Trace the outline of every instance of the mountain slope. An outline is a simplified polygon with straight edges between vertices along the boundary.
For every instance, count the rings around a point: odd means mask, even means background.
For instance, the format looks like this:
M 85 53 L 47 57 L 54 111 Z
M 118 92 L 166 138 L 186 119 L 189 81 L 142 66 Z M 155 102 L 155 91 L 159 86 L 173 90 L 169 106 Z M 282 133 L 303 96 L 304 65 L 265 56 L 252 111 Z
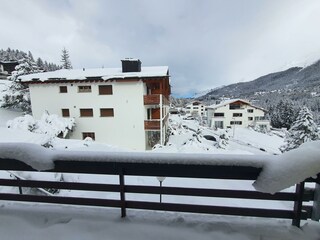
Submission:
M 216 98 L 222 97 L 241 98 L 246 98 L 250 99 L 262 92 L 266 94 L 270 92 L 278 91 L 291 93 L 296 91 L 310 93 L 319 91 L 320 81 L 320 60 L 305 68 L 297 67 L 293 67 L 288 69 L 284 71 L 272 73 L 258 78 L 252 81 L 246 82 L 242 82 L 229 85 L 216 89 L 199 98 L 199 100 L 211 99 Z

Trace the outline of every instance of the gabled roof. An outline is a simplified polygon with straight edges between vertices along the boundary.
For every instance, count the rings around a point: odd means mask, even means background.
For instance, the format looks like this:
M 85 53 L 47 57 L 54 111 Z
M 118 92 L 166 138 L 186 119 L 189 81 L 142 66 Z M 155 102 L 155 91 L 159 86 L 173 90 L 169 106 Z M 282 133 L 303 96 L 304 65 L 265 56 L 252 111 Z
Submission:
M 222 102 L 218 104 L 215 104 L 205 107 L 211 109 L 216 109 L 230 104 L 235 102 L 239 101 L 251 106 L 252 107 L 259 109 L 266 112 L 266 110 L 260 107 L 254 105 L 249 102 L 249 101 L 241 99 L 229 99 L 231 100 L 227 100 Z
M 43 82 L 53 80 L 64 80 L 62 81 L 71 80 L 86 80 L 92 78 L 101 78 L 102 80 L 115 79 L 132 78 L 136 77 L 140 78 L 149 77 L 159 77 L 168 76 L 168 66 L 158 66 L 156 67 L 142 67 L 140 72 L 127 72 L 123 73 L 121 68 L 106 68 L 84 69 L 63 69 L 51 72 L 38 73 L 20 76 L 21 77 L 17 78 L 23 82 L 35 81 L 39 81 Z

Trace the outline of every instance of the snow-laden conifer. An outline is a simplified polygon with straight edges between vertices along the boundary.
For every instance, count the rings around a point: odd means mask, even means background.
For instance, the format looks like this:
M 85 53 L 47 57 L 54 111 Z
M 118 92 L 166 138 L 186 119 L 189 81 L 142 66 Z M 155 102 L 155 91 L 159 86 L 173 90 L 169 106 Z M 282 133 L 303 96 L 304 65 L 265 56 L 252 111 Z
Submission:
M 62 68 L 65 69 L 72 69 L 72 65 L 70 59 L 69 52 L 64 48 L 62 51 L 61 60 L 62 64 Z
M 314 141 L 319 139 L 319 131 L 313 119 L 313 115 L 312 114 L 307 107 L 303 107 L 300 111 L 296 120 L 293 124 L 291 128 L 289 130 L 285 140 L 286 141 L 286 145 L 282 146 L 280 149 L 282 152 L 289 151 L 293 149 L 298 148 L 302 143 L 307 142 Z
M 11 76 L 7 79 L 11 81 L 7 86 L 7 89 L 5 90 L 6 94 L 3 96 L 2 103 L 1 107 L 6 108 L 16 109 L 20 109 L 27 113 L 31 113 L 31 105 L 30 98 L 29 89 L 27 85 L 20 82 L 18 78 L 23 75 L 35 73 L 40 72 L 40 70 L 36 63 L 30 58 L 26 55 L 23 59 L 19 60 L 19 65 L 15 66 L 15 71 L 13 71 Z

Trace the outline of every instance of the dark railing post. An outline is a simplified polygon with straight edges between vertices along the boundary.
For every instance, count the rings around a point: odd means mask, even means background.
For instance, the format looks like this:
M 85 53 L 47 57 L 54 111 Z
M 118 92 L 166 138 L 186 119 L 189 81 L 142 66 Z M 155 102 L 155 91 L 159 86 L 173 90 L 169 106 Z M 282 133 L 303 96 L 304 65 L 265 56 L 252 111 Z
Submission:
M 124 173 L 123 169 L 120 169 L 119 176 L 120 192 L 121 208 L 121 216 L 122 218 L 126 217 L 126 210 L 125 193 L 125 186 Z
M 312 215 L 311 219 L 315 221 L 319 221 L 320 219 L 320 184 L 318 183 L 316 183 L 314 194 L 314 199 L 312 211 Z
M 294 204 L 294 216 L 292 220 L 292 225 L 297 226 L 295 227 L 300 227 L 301 216 L 302 210 L 303 197 L 304 191 L 304 186 L 305 184 L 306 183 L 302 182 L 298 184 L 297 183 L 295 192 L 296 198 Z
M 19 190 L 19 194 L 23 194 L 22 188 L 19 184 L 18 188 Z M 16 178 L 16 179 L 19 183 L 21 180 L 21 179 L 17 177 Z

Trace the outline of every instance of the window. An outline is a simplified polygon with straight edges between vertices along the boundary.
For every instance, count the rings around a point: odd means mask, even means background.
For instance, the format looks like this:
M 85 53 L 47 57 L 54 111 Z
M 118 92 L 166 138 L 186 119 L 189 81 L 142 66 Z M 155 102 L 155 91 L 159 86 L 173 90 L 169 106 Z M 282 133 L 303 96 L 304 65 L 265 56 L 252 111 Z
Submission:
M 62 116 L 65 117 L 70 117 L 70 114 L 69 109 L 62 109 Z
M 214 117 L 224 117 L 224 113 L 214 113 Z
M 67 86 L 61 86 L 59 87 L 60 93 L 67 93 L 68 91 L 67 90 Z
M 230 125 L 242 125 L 242 121 L 230 121 Z
M 93 109 L 80 109 L 80 117 L 93 117 Z
M 241 105 L 239 104 L 230 104 L 229 107 L 230 110 L 235 109 L 240 109 L 241 107 Z
M 216 121 L 214 122 L 215 128 L 219 128 L 223 129 L 223 121 Z
M 113 117 L 114 115 L 114 109 L 112 108 L 101 108 L 100 111 L 100 116 L 103 117 Z
M 112 85 L 99 85 L 99 95 L 112 95 L 113 93 Z
M 91 86 L 78 86 L 78 92 L 91 92 Z
M 253 117 L 248 117 L 248 120 L 251 121 L 253 120 Z
M 256 116 L 255 119 L 255 121 L 264 120 L 265 120 L 267 119 L 263 116 Z
M 193 109 L 198 109 L 200 107 L 193 107 Z
M 83 132 L 82 135 L 83 139 L 87 138 L 88 137 L 93 138 L 91 139 L 95 140 L 95 133 L 93 132 Z
M 233 113 L 233 117 L 242 117 L 242 113 Z
M 254 109 L 247 109 L 248 114 L 249 113 L 253 113 L 254 111 Z

